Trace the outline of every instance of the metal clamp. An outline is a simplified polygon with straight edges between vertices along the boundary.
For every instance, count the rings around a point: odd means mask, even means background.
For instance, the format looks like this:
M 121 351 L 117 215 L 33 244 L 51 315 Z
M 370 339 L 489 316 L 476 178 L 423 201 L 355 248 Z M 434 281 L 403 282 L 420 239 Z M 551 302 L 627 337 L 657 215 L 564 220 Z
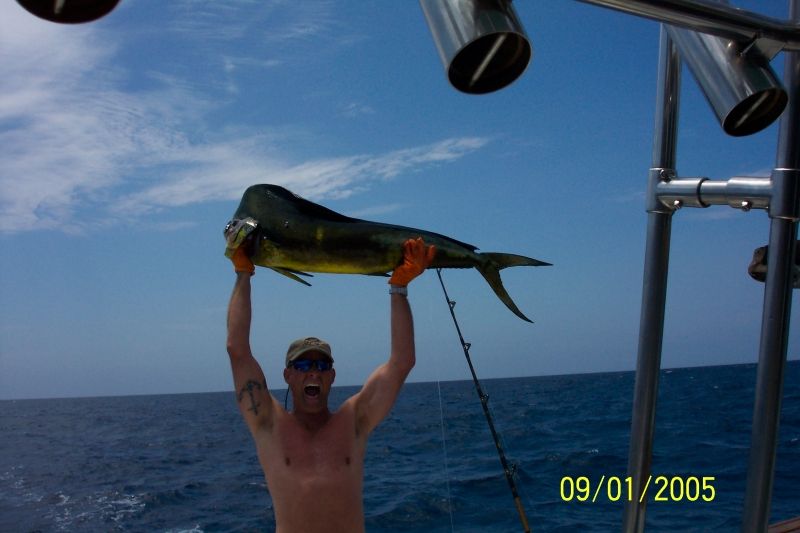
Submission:
M 670 168 L 657 168 L 649 168 L 648 181 L 648 188 L 646 202 L 646 211 L 649 213 L 669 214 L 675 211 L 675 208 L 667 205 L 660 200 L 658 190 L 662 183 L 666 183 L 676 178 L 677 174 L 675 170 Z
M 705 177 L 678 178 L 671 169 L 650 169 L 650 183 L 648 193 L 648 212 L 661 213 L 671 213 L 682 207 L 706 208 L 712 205 L 725 205 L 745 211 L 753 209 L 770 209 L 771 215 L 785 218 L 798 217 L 797 193 L 800 188 L 798 176 L 788 176 L 792 171 L 782 172 L 774 171 L 772 179 L 765 177 L 733 177 L 727 180 L 711 180 Z M 784 197 L 778 203 L 777 211 L 779 215 L 771 214 L 775 204 L 774 195 L 779 188 L 784 191 Z M 777 172 L 779 180 L 783 180 L 788 183 L 780 188 L 774 184 Z
M 800 169 L 775 168 L 772 172 L 771 179 L 773 187 L 773 192 L 768 215 L 772 218 L 779 218 L 794 221 L 800 220 Z

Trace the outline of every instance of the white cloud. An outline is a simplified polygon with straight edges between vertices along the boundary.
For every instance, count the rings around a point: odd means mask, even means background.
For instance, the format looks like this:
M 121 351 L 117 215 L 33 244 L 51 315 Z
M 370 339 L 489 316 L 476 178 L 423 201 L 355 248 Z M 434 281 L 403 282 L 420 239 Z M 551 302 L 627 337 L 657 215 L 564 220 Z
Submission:
M 359 116 L 371 115 L 375 114 L 375 110 L 370 106 L 366 104 L 354 102 L 350 102 L 350 103 L 340 106 L 340 114 L 345 117 L 350 118 L 355 118 Z
M 115 141 L 113 133 L 103 123 L 115 106 L 104 92 L 104 75 L 93 72 L 93 67 L 104 62 L 113 51 L 106 47 L 95 46 L 92 32 L 81 27 L 70 33 L 69 28 L 45 22 L 35 18 L 15 5 L 3 7 L 0 25 L 0 139 L 0 192 L 0 228 L 49 228 L 70 217 L 79 197 L 114 183 L 116 177 L 113 173 L 115 154 L 104 146 Z
M 371 184 L 430 166 L 459 159 L 487 144 L 487 138 L 456 138 L 380 153 L 297 160 L 279 145 L 287 134 L 229 128 L 225 131 L 212 131 L 205 120 L 220 105 L 188 80 L 177 75 L 154 71 L 146 72 L 152 86 L 131 90 L 127 73 L 115 65 L 115 48 L 109 34 L 95 25 L 63 26 L 38 20 L 14 4 L 0 6 L 0 216 L 0 232 L 11 233 L 45 229 L 72 232 L 90 231 L 93 225 L 140 220 L 143 216 L 181 206 L 238 198 L 248 185 L 270 180 L 311 199 L 341 198 L 367 189 Z M 230 56 L 221 69 L 233 72 L 237 66 L 255 61 Z M 186 29 L 206 22 L 208 15 L 201 13 Z M 276 66 L 268 61 L 259 64 L 263 67 Z
M 231 200 L 239 198 L 246 187 L 255 183 L 269 182 L 282 185 L 302 196 L 315 200 L 345 197 L 364 190 L 372 182 L 390 179 L 403 172 L 410 172 L 426 165 L 455 160 L 485 145 L 489 140 L 482 138 L 461 138 L 446 140 L 428 145 L 393 151 L 383 154 L 318 159 L 295 164 L 256 152 L 252 139 L 187 148 L 182 154 L 184 168 L 166 176 L 157 183 L 126 196 L 116 203 L 116 211 L 139 215 L 169 207 L 181 206 L 216 200 Z

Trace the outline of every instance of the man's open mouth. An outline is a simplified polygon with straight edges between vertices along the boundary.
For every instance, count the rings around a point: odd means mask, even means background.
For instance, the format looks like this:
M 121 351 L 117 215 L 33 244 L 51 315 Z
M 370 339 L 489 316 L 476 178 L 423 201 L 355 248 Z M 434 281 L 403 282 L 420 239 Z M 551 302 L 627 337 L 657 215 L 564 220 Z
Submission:
M 320 393 L 320 387 L 319 385 L 313 384 L 314 385 L 309 385 L 305 386 L 304 391 L 306 395 L 314 397 L 318 396 Z

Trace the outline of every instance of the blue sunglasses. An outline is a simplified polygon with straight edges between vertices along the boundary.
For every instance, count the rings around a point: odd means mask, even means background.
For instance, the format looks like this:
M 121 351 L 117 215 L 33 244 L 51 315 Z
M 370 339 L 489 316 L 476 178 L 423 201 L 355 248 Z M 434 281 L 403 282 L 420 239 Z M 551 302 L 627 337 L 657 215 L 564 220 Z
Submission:
M 294 369 L 304 373 L 309 372 L 314 366 L 318 371 L 323 372 L 332 369 L 332 362 L 325 360 L 298 359 L 291 362 L 290 366 Z

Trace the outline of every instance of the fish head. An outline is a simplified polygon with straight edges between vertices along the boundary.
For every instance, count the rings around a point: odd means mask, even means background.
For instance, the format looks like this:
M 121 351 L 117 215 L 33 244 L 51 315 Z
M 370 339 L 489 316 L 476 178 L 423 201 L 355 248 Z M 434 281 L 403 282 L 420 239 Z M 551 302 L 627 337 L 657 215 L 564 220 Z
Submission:
M 233 219 L 225 226 L 224 234 L 226 241 L 226 249 L 225 256 L 231 258 L 236 250 L 242 246 L 249 247 L 248 256 L 252 254 L 252 245 L 255 233 L 258 227 L 258 222 L 249 217 L 242 219 Z

